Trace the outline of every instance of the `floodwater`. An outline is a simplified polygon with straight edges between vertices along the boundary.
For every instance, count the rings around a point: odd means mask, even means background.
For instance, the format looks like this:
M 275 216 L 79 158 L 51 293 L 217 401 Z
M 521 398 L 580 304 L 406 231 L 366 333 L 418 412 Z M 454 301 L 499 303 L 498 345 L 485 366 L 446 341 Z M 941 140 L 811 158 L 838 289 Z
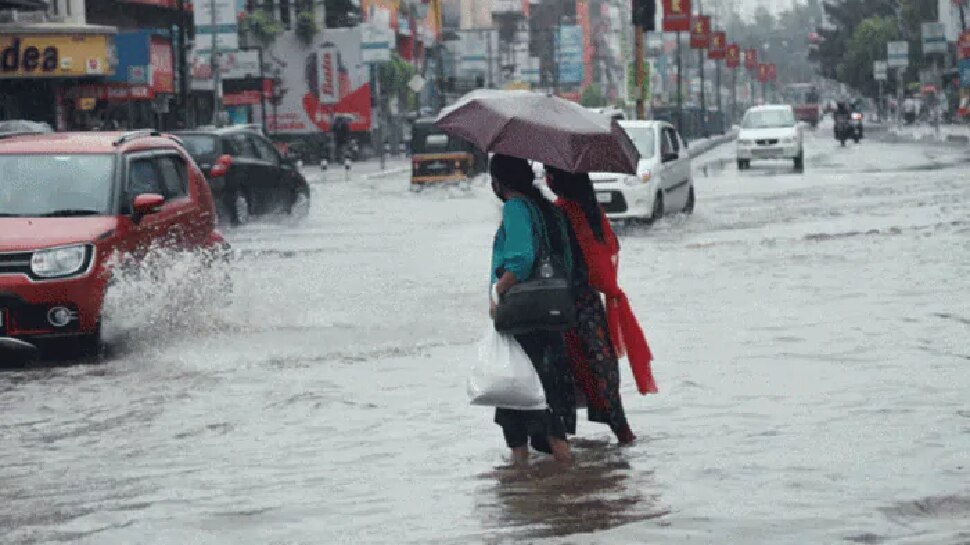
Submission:
M 163 283 L 131 281 L 118 286 L 108 299 L 108 325 L 114 348 L 107 361 L 0 371 L 0 544 L 230 544 L 673 543 L 790 544 L 821 543 L 954 544 L 970 543 L 970 193 L 968 149 L 880 143 L 873 139 L 841 149 L 823 128 L 809 142 L 806 173 L 797 175 L 784 162 L 736 172 L 730 144 L 694 160 L 697 212 L 663 219 L 655 226 L 622 228 L 621 278 L 652 345 L 660 395 L 637 396 L 629 370 L 623 367 L 623 394 L 638 444 L 620 449 L 605 426 L 580 421 L 575 469 L 564 473 L 540 456 L 528 473 L 508 469 L 503 439 L 488 410 L 468 405 L 464 385 L 477 340 L 487 325 L 486 270 L 498 209 L 487 186 L 408 193 L 406 175 L 368 176 L 310 170 L 314 201 L 311 217 L 297 228 L 269 220 L 228 233 L 239 258 L 230 266 L 235 286 L 231 302 L 218 301 L 208 279 L 175 258 Z

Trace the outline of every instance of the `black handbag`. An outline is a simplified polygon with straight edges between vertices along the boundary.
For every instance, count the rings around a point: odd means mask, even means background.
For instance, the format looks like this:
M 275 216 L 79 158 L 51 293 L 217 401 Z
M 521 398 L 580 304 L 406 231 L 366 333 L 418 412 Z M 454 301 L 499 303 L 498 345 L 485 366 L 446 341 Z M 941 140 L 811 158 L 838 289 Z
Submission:
M 517 283 L 500 296 L 496 309 L 494 323 L 496 330 L 503 333 L 518 334 L 536 331 L 566 331 L 577 325 L 577 313 L 571 271 L 568 265 L 572 260 L 568 236 L 561 218 L 558 218 L 559 230 L 565 255 L 554 255 L 546 224 L 540 211 L 536 210 L 533 204 L 527 202 L 533 226 L 533 235 L 536 251 L 536 260 L 531 274 L 528 279 Z

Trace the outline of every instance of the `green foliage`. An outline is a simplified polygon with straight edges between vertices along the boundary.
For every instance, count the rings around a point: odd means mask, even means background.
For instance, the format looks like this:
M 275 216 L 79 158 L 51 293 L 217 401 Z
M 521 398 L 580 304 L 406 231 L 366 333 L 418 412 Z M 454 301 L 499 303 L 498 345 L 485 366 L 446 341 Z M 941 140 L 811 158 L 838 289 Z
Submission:
M 360 21 L 359 9 L 352 0 L 323 0 L 325 15 L 325 24 L 327 28 L 353 27 Z
M 411 92 L 407 85 L 410 80 L 416 73 L 414 68 L 411 64 L 403 60 L 398 54 L 393 54 L 391 60 L 380 65 L 380 72 L 382 92 L 388 96 L 395 95 L 399 96 L 406 92 Z
M 296 20 L 295 32 L 298 38 L 305 44 L 311 44 L 314 38 L 320 30 L 312 11 L 301 11 L 297 13 Z
M 841 62 L 836 65 L 836 73 L 838 80 L 867 94 L 874 94 L 878 84 L 873 80 L 872 67 L 874 61 L 886 59 L 887 43 L 900 38 L 900 31 L 894 18 L 883 16 L 874 16 L 862 20 L 858 25 L 849 41 Z
M 582 106 L 589 108 L 605 107 L 607 105 L 607 101 L 600 87 L 596 84 L 590 84 L 583 90 L 579 101 Z
M 283 31 L 282 25 L 273 18 L 272 14 L 261 10 L 257 10 L 250 13 L 246 13 L 241 22 L 241 32 L 250 38 L 265 46 L 271 45 Z

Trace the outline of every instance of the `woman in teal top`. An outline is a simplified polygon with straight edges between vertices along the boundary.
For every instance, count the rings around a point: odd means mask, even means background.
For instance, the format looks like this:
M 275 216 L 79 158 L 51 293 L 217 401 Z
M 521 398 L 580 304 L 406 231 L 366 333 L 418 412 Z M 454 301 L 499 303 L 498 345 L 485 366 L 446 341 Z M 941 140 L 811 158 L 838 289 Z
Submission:
M 529 455 L 528 443 L 537 450 L 553 454 L 557 461 L 566 465 L 572 459 L 565 433 L 575 433 L 576 412 L 575 385 L 561 332 L 534 331 L 514 336 L 534 365 L 542 383 L 548 406 L 545 410 L 525 411 L 497 408 L 495 414 L 495 422 L 502 427 L 507 445 L 512 451 L 513 462 L 518 466 L 527 463 Z M 530 165 L 524 160 L 496 153 L 490 164 L 493 191 L 503 202 L 502 222 L 495 235 L 492 254 L 491 278 L 498 295 L 502 294 L 516 283 L 529 279 L 533 272 L 536 255 L 531 207 L 547 226 L 561 220 L 558 210 L 542 194 L 534 184 L 534 175 Z M 494 317 L 494 301 L 489 309 Z
M 532 221 L 527 204 L 524 197 L 515 197 L 505 201 L 502 210 L 502 223 L 497 230 L 493 244 L 491 275 L 492 284 L 499 280 L 496 273 L 500 269 L 513 275 L 517 281 L 525 280 L 531 273 L 535 259 L 534 240 L 532 234 Z M 504 286 L 502 292 L 509 286 Z

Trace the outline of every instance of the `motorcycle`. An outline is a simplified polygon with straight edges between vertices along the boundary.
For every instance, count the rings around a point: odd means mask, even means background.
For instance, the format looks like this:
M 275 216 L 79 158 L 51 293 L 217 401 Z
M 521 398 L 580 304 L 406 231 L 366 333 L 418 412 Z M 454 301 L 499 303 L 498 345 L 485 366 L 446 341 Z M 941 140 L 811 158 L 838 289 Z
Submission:
M 850 127 L 850 136 L 857 145 L 863 137 L 863 114 L 858 111 L 853 111 L 850 116 L 849 129 Z

